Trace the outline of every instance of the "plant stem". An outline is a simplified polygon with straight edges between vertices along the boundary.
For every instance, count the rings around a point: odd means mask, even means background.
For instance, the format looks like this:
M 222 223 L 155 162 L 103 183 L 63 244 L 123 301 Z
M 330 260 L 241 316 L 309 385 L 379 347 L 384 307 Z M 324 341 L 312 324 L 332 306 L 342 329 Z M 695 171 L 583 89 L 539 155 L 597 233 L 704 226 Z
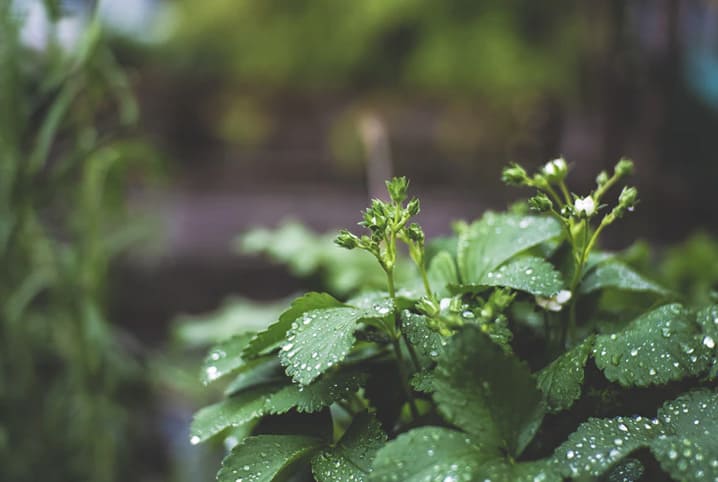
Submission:
M 569 317 L 568 326 L 564 325 L 561 338 L 561 344 L 564 348 L 567 336 L 572 340 L 575 339 L 576 321 L 576 297 L 575 292 L 582 277 L 583 271 L 591 251 L 595 245 L 602 230 L 611 222 L 607 217 L 604 218 L 589 239 L 588 234 L 589 226 L 587 221 L 584 221 L 584 238 L 580 256 L 577 257 L 577 261 L 570 288 L 572 295 L 571 301 L 569 307 Z
M 547 184 L 545 187 L 545 192 L 549 194 L 549 195 L 556 204 L 556 205 L 561 206 L 562 202 L 559 196 L 556 192 L 551 186 Z
M 570 205 L 572 204 L 571 196 L 565 183 L 562 179 L 559 184 L 562 194 L 563 194 L 567 204 Z
M 407 347 L 411 357 L 413 363 L 415 368 L 417 371 L 421 370 L 421 364 L 420 364 L 418 356 L 414 347 L 407 338 L 405 334 L 403 334 L 404 341 Z
M 396 297 L 393 273 L 393 269 L 385 269 L 385 270 L 387 277 L 387 286 L 390 297 L 394 303 Z
M 427 273 L 424 265 L 423 263 L 419 265 L 419 269 L 421 274 L 422 280 L 424 287 L 426 293 L 429 298 L 433 300 L 434 296 L 430 286 Z
M 413 418 L 417 420 L 419 414 L 415 399 L 412 390 L 408 383 L 409 376 L 404 363 L 403 356 L 401 352 L 401 347 L 398 339 L 394 339 L 392 342 L 397 359 L 397 363 L 399 371 L 402 387 L 406 395 Z

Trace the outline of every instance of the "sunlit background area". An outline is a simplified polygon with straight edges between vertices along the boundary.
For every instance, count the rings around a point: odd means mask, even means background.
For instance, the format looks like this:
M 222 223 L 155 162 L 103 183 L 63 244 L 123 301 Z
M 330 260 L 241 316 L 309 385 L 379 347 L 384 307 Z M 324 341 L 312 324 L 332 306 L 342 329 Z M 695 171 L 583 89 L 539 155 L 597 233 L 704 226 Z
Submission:
M 515 0 L 450 1 L 220 0 L 0 0 L 0 304 L 0 481 L 212 481 L 224 447 L 192 447 L 186 432 L 194 410 L 218 394 L 201 386 L 196 373 L 208 345 L 240 328 L 261 327 L 274 320 L 292 293 L 323 288 L 342 296 L 369 267 L 366 258 L 350 258 L 339 271 L 332 235 L 339 228 L 353 228 L 369 198 L 383 194 L 385 178 L 406 175 L 423 206 L 419 219 L 429 236 L 448 235 L 455 220 L 471 220 L 533 193 L 506 187 L 500 181 L 502 167 L 515 160 L 532 169 L 561 155 L 570 163 L 570 183 L 578 192 L 592 188 L 595 174 L 625 157 L 635 160 L 640 202 L 634 215 L 608 234 L 608 248 L 624 249 L 641 237 L 661 249 L 665 261 L 657 266 L 645 245 L 634 246 L 631 256 L 660 278 L 693 281 L 696 293 L 715 289 L 718 281 L 718 202 L 718 4 L 711 1 L 651 0 L 590 2 Z M 671 254 L 678 243 L 692 255 Z

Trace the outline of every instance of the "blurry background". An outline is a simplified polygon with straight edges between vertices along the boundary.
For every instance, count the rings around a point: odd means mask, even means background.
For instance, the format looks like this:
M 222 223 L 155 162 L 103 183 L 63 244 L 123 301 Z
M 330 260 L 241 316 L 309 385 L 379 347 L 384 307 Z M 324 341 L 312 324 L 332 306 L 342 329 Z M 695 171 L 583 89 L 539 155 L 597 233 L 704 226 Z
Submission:
M 50 192 L 65 200 L 64 191 L 46 182 L 70 151 L 80 166 L 97 164 L 92 154 L 109 145 L 128 165 L 111 180 L 112 203 L 96 214 L 110 229 L 132 229 L 132 243 L 108 257 L 93 286 L 103 285 L 94 297 L 123 354 L 139 365 L 134 379 L 149 399 L 141 415 L 150 419 L 125 440 L 98 430 L 97 437 L 114 437 L 117 445 L 138 447 L 123 456 L 133 480 L 212 480 L 219 454 L 188 446 L 185 430 L 193 409 L 208 398 L 196 380 L 197 361 L 207 343 L 241 323 L 270 322 L 282 304 L 259 303 L 328 284 L 339 293 L 346 280 L 321 278 L 323 239 L 293 223 L 245 238 L 240 256 L 236 237 L 255 227 L 275 228 L 291 218 L 320 233 L 353 226 L 370 196 L 379 195 L 389 174 L 406 175 L 423 204 L 420 219 L 429 235 L 449 234 L 453 219 L 471 219 L 527 194 L 500 184 L 500 167 L 515 160 L 532 169 L 561 154 L 572 164 L 571 182 L 577 192 L 592 187 L 597 171 L 611 168 L 622 155 L 635 160 L 641 203 L 637 212 L 608 234 L 608 246 L 622 249 L 639 236 L 662 248 L 704 231 L 689 241 L 694 267 L 666 266 L 674 274 L 702 272 L 704 285 L 715 288 L 718 247 L 710 237 L 718 228 L 715 195 L 718 183 L 718 6 L 712 1 L 649 0 L 592 2 L 512 0 L 393 1 L 273 0 L 103 0 L 98 3 L 78 1 L 0 0 L 5 18 L 0 37 L 0 68 L 6 73 L 0 91 L 6 133 L 23 116 L 27 135 L 18 132 L 16 147 L 0 135 L 9 200 L 36 187 L 30 203 L 12 204 L 3 229 L 12 233 L 12 212 L 33 208 L 52 245 L 82 246 L 58 224 L 76 225 L 73 207 L 48 202 Z M 24 150 L 49 138 L 48 129 L 55 133 L 45 151 L 47 160 L 21 184 L 11 183 L 16 170 L 7 159 L 24 166 Z M 54 107 L 65 86 L 83 75 L 78 100 L 93 92 L 92 103 L 68 104 L 73 128 Z M 263 252 L 270 246 L 275 259 L 297 257 L 288 268 L 245 251 Z M 12 458 L 13 430 L 0 427 L 0 444 Z M 15 267 L 19 277 L 46 264 L 42 259 Z M 102 480 L 77 471 L 49 480 Z M 70 189 L 82 171 L 66 169 L 60 178 Z M 139 418 L 123 401 L 118 408 L 129 421 Z M 44 453 L 42 430 L 28 443 Z M 40 121 L 55 114 L 57 133 Z M 21 98 L 28 101 L 13 112 L 9 107 Z M 8 297 L 16 284 L 8 275 Z M 3 259 L 10 260 L 12 242 Z

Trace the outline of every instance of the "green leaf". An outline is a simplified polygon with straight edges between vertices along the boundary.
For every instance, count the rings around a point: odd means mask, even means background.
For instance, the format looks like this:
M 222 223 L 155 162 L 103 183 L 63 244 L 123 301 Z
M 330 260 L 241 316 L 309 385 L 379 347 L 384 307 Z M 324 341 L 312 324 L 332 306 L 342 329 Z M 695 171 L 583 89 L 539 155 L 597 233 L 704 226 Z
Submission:
M 281 300 L 274 302 L 259 302 L 240 297 L 233 297 L 226 301 L 217 309 L 210 312 L 197 315 L 181 315 L 175 324 L 173 336 L 187 347 L 199 347 L 203 348 L 223 341 L 237 334 L 249 332 L 256 332 L 266 329 L 269 324 L 273 323 L 286 308 L 289 300 Z
M 584 369 L 595 340 L 591 335 L 580 344 L 561 355 L 550 364 L 539 372 L 537 377 L 538 387 L 544 394 L 549 412 L 556 413 L 568 409 L 581 395 L 581 389 L 584 379 Z
M 527 366 L 514 357 L 506 353 L 475 326 L 467 326 L 452 338 L 452 343 L 447 347 L 446 354 L 439 359 L 434 382 L 435 389 L 434 398 L 441 413 L 453 424 L 474 435 L 480 440 L 498 447 L 505 447 L 511 455 L 518 456 L 534 436 L 544 415 L 542 396 Z
M 286 367 L 286 372 L 297 384 L 308 385 L 321 374 L 344 359 L 351 349 L 355 341 L 354 333 L 358 327 L 357 323 L 361 320 L 384 318 L 393 311 L 391 304 L 379 303 L 368 309 L 360 309 L 349 307 L 339 307 L 314 310 L 306 312 L 292 324 L 286 340 L 283 344 L 279 355 L 281 363 Z
M 246 387 L 229 398 L 200 410 L 196 413 L 191 426 L 191 440 L 194 444 L 202 442 L 231 426 L 239 426 L 264 415 L 275 415 L 285 413 L 292 409 L 305 413 L 316 412 L 355 392 L 362 386 L 366 379 L 365 375 L 353 372 L 339 372 L 322 378 L 308 386 L 287 385 L 285 381 L 279 380 Z
M 716 354 L 716 348 L 718 345 L 718 305 L 714 305 L 706 308 L 699 311 L 696 317 L 696 321 L 703 330 L 703 336 L 702 343 L 707 351 L 711 353 L 712 365 L 709 371 L 708 378 L 713 379 L 718 378 L 718 357 Z
M 302 463 L 314 455 L 324 444 L 322 440 L 311 437 L 296 435 L 260 435 L 246 438 L 234 448 L 228 456 L 222 461 L 222 467 L 217 475 L 217 482 L 270 482 L 283 480 L 292 473 L 297 465 Z
M 488 212 L 479 221 L 475 222 L 460 235 L 457 250 L 457 262 L 462 283 L 469 285 L 480 283 L 484 276 L 515 255 L 561 234 L 561 227 L 557 221 L 548 217 L 526 216 L 511 214 L 499 214 Z
M 644 292 L 654 293 L 660 295 L 665 295 L 668 291 L 659 285 L 645 278 L 628 266 L 616 260 L 600 264 L 583 279 L 579 287 L 579 292 L 585 294 L 602 289 L 611 288 L 629 291 Z
M 419 371 L 413 374 L 410 380 L 410 384 L 413 389 L 419 392 L 426 393 L 433 393 L 434 389 L 434 381 L 435 377 L 433 371 L 425 370 L 423 371 Z
M 708 390 L 700 390 L 682 396 L 665 404 L 659 411 L 658 417 L 666 427 L 667 436 L 656 438 L 651 444 L 651 450 L 663 469 L 677 480 L 690 482 L 695 481 L 718 480 L 718 408 L 718 394 Z
M 376 418 L 368 412 L 363 412 L 356 416 L 345 433 L 336 445 L 321 452 L 312 460 L 312 471 L 316 480 L 320 482 L 350 481 L 359 482 L 367 481 L 372 467 L 372 463 L 377 452 L 385 444 L 387 437 Z
M 239 426 L 265 414 L 265 405 L 267 397 L 276 391 L 281 385 L 269 383 L 248 389 L 232 397 L 201 409 L 195 415 L 190 428 L 191 442 L 195 444 L 202 442 L 231 426 Z
M 224 391 L 225 396 L 230 396 L 246 389 L 259 385 L 270 383 L 278 383 L 282 384 L 286 383 L 286 378 L 278 359 L 273 353 L 262 357 L 249 360 L 239 371 L 237 376 L 227 386 Z
M 425 316 L 412 313 L 405 309 L 401 314 L 401 327 L 402 333 L 406 335 L 410 343 L 414 346 L 424 365 L 429 364 L 443 354 L 449 339 L 428 328 L 427 319 Z
M 638 448 L 649 447 L 663 468 L 677 480 L 691 481 L 714 480 L 718 475 L 718 439 L 714 436 L 718 428 L 718 394 L 708 390 L 699 390 L 682 396 L 665 404 L 659 411 L 657 418 L 651 419 L 639 416 L 608 419 L 590 419 L 579 427 L 554 453 L 553 461 L 558 470 L 566 477 L 599 476 L 613 465 Z
M 364 383 L 367 377 L 363 374 L 348 372 L 340 372 L 323 377 L 311 384 L 306 386 L 288 385 L 269 397 L 265 405 L 265 413 L 278 414 L 284 413 L 295 407 L 298 412 L 315 412 L 339 400 L 344 399 L 358 390 Z
M 596 477 L 600 475 L 613 465 L 635 450 L 648 445 L 653 438 L 663 434 L 663 427 L 659 420 L 637 417 L 619 417 L 611 419 L 601 419 L 591 418 L 580 425 L 576 432 L 570 435 L 567 441 L 555 450 L 553 457 L 557 469 L 563 476 L 575 478 L 588 475 Z
M 244 362 L 241 356 L 242 352 L 254 335 L 251 333 L 247 333 L 234 336 L 227 340 L 214 346 L 209 352 L 202 365 L 200 380 L 206 385 L 213 381 L 231 373 L 243 366 Z
M 325 293 L 310 292 L 298 298 L 293 301 L 290 308 L 281 314 L 278 321 L 270 326 L 265 330 L 256 334 L 243 352 L 243 356 L 247 358 L 258 356 L 264 351 L 273 347 L 284 339 L 293 322 L 303 314 L 308 311 L 325 308 L 345 306 L 342 303 Z
M 563 479 L 552 465 L 549 460 L 541 460 L 517 463 L 503 459 L 497 459 L 483 465 L 472 480 L 499 482 L 562 482 Z
M 669 304 L 658 308 L 632 321 L 621 331 L 608 335 L 597 336 L 594 351 L 594 356 L 597 366 L 601 369 L 608 380 L 618 382 L 624 386 L 645 386 L 663 384 L 689 376 L 697 375 L 707 370 L 710 362 L 709 349 L 703 342 L 703 337 L 697 324 L 693 322 L 687 311 L 680 304 Z
M 492 451 L 484 452 L 482 447 L 465 434 L 450 429 L 437 427 L 422 427 L 403 434 L 388 443 L 377 453 L 369 480 L 375 482 L 420 482 L 473 481 L 482 463 L 497 455 Z
M 453 258 L 451 254 L 445 251 L 439 251 L 431 260 L 428 267 L 427 274 L 432 291 L 439 294 L 439 296 L 445 296 L 449 295 L 449 291 L 446 287 L 455 285 L 459 283 L 458 272 Z
M 629 458 L 621 461 L 611 468 L 608 471 L 603 479 L 606 482 L 638 482 L 644 474 L 645 470 L 644 466 L 638 459 Z
M 507 287 L 537 295 L 546 296 L 552 296 L 562 289 L 564 284 L 560 274 L 551 264 L 540 258 L 529 256 L 525 256 L 510 261 L 495 270 L 490 271 L 481 277 L 477 284 L 481 286 Z
M 377 482 L 401 481 L 414 482 L 449 482 L 490 480 L 494 482 L 561 482 L 561 478 L 555 470 L 550 460 L 540 460 L 532 462 L 517 463 L 504 458 L 496 448 L 483 445 L 470 436 L 454 430 L 436 427 L 422 427 L 401 435 L 395 440 L 388 443 L 377 454 L 370 480 Z

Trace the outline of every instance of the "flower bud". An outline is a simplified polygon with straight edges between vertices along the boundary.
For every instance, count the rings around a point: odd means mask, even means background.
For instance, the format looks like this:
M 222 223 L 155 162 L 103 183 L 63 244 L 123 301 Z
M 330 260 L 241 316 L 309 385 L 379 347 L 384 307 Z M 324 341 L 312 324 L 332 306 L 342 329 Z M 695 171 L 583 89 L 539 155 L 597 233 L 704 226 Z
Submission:
M 596 179 L 596 184 L 600 187 L 604 185 L 609 181 L 609 176 L 608 174 L 605 170 L 600 172 Z
M 552 201 L 544 193 L 540 193 L 535 196 L 529 199 L 528 202 L 529 208 L 534 211 L 541 213 L 542 212 L 546 212 L 552 209 L 553 205 Z
M 423 297 L 417 302 L 416 306 L 417 310 L 427 315 L 431 316 L 435 316 L 440 312 L 440 308 L 435 301 L 427 297 Z
M 591 196 L 588 196 L 584 198 L 579 198 L 575 199 L 574 204 L 574 209 L 577 215 L 580 217 L 588 218 L 594 215 L 596 211 L 596 204 L 594 200 Z
M 413 242 L 423 244 L 425 237 L 422 228 L 416 223 L 411 223 L 405 230 L 406 234 L 409 239 Z
M 386 181 L 386 186 L 392 200 L 393 201 L 398 204 L 402 203 L 406 199 L 408 188 L 409 182 L 406 177 L 393 177 L 390 181 Z
M 341 230 L 337 237 L 334 239 L 335 244 L 341 247 L 348 249 L 353 249 L 357 247 L 359 243 L 359 239 L 353 234 L 346 230 Z
M 419 213 L 420 209 L 420 203 L 418 198 L 412 198 L 407 205 L 406 210 L 410 216 L 414 216 Z
M 629 187 L 625 186 L 619 196 L 619 204 L 629 209 L 636 205 L 638 192 L 635 187 Z
M 519 165 L 514 163 L 504 168 L 502 172 L 502 181 L 509 185 L 520 185 L 525 184 L 528 179 L 526 171 Z
M 565 159 L 561 158 L 557 158 L 545 164 L 545 165 L 542 169 L 544 176 L 550 181 L 559 181 L 563 179 L 566 175 L 568 171 L 568 167 Z
M 614 169 L 615 174 L 620 177 L 628 176 L 632 174 L 634 169 L 634 165 L 632 161 L 627 159 L 621 159 L 616 165 Z
M 566 290 L 562 290 L 553 296 L 548 298 L 547 297 L 537 296 L 535 298 L 536 303 L 542 308 L 549 311 L 557 312 L 561 311 L 563 305 L 567 303 L 571 299 L 572 295 L 571 291 Z

